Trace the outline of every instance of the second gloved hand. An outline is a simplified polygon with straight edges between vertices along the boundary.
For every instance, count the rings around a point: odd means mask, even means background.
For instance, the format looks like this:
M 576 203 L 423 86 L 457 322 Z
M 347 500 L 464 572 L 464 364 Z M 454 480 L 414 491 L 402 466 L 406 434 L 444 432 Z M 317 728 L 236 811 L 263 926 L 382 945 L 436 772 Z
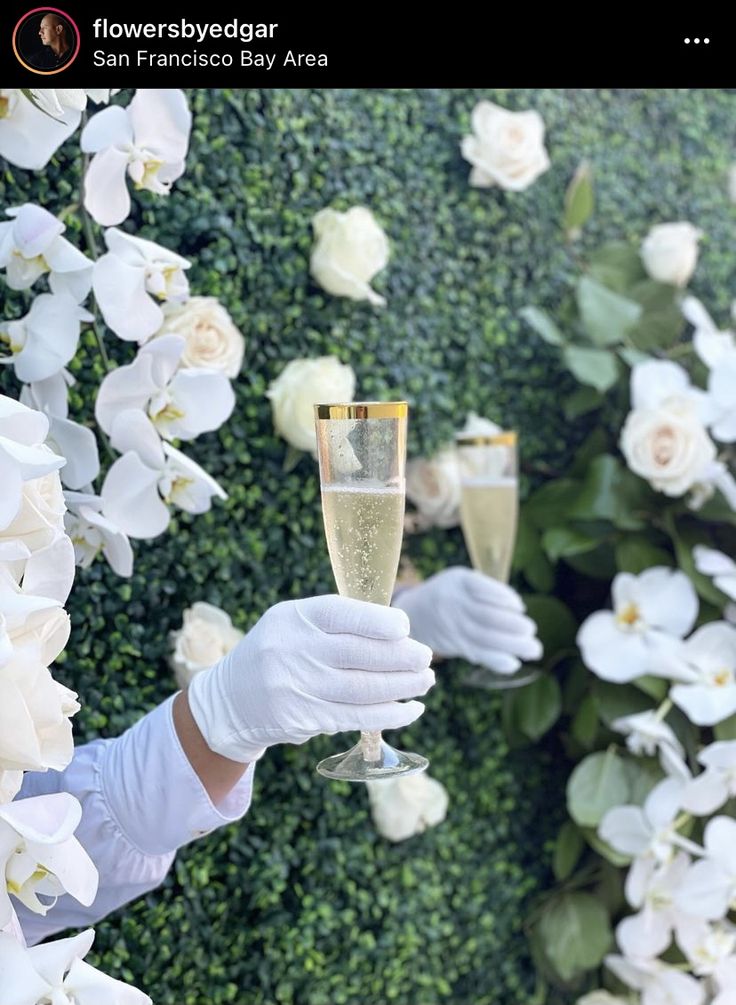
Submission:
M 420 701 L 400 701 L 426 693 L 434 682 L 430 649 L 409 637 L 409 622 L 403 611 L 333 595 L 280 603 L 269 609 L 242 641 L 214 667 L 195 676 L 187 693 L 192 714 L 209 748 L 237 762 L 255 761 L 269 745 L 284 743 L 299 744 L 318 734 L 357 730 L 372 731 L 405 727 L 421 715 L 425 707 Z
M 522 661 L 539 659 L 543 652 L 534 621 L 525 614 L 525 607 L 517 592 L 510 587 L 474 570 L 462 567 L 453 567 L 442 571 L 419 584 L 402 590 L 393 601 L 393 606 L 401 608 L 409 616 L 412 636 L 431 647 L 436 657 L 460 657 L 503 674 L 510 674 L 519 669 Z

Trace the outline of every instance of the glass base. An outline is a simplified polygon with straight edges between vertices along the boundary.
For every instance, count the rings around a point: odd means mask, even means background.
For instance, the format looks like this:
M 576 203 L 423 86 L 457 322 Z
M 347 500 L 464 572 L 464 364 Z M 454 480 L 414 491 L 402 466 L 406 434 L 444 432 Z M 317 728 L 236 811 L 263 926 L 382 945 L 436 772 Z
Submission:
M 463 685 L 481 688 L 487 690 L 496 691 L 512 689 L 526 686 L 540 677 L 540 671 L 535 668 L 527 668 L 523 667 L 511 674 L 501 674 L 485 667 L 475 667 L 463 681 Z
M 407 776 L 425 771 L 429 764 L 428 759 L 420 755 L 397 750 L 381 739 L 377 749 L 378 756 L 376 760 L 367 761 L 365 757 L 363 743 L 359 743 L 345 753 L 334 755 L 320 761 L 315 770 L 325 777 L 336 780 L 363 782 Z

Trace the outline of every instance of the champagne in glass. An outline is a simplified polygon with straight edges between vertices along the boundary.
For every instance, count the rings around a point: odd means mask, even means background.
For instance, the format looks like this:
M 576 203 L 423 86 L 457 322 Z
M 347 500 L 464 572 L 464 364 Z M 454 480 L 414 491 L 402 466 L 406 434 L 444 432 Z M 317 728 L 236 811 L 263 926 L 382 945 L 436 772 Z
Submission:
M 390 605 L 399 563 L 404 523 L 406 435 L 408 406 L 405 402 L 316 405 L 315 410 L 324 524 L 330 559 L 340 595 L 383 605 Z M 348 752 L 329 757 L 319 763 L 316 769 L 328 778 L 356 781 L 365 781 L 406 775 L 426 770 L 428 760 L 420 755 L 396 750 L 386 743 L 379 732 L 362 732 L 360 742 Z
M 488 435 L 461 435 L 455 439 L 461 485 L 461 526 L 473 567 L 491 577 L 505 583 L 509 580 L 517 530 L 518 508 L 517 438 L 516 432 L 509 431 Z M 510 674 L 502 674 L 487 668 L 477 668 L 468 679 L 470 683 L 490 689 L 506 689 L 525 685 L 538 677 L 538 670 L 525 668 Z

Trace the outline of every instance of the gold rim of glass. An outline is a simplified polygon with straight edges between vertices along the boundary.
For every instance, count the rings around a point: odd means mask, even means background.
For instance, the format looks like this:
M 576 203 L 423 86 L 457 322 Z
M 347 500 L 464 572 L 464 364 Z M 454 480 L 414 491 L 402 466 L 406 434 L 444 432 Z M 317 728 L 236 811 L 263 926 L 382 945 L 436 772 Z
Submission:
M 381 418 L 398 419 L 408 417 L 408 403 L 404 401 L 398 402 L 358 402 L 338 404 L 314 404 L 316 418 L 321 420 L 330 419 L 372 419 Z
M 515 431 L 503 431 L 497 434 L 480 435 L 470 436 L 458 435 L 455 440 L 455 445 L 461 447 L 470 446 L 491 445 L 516 446 L 518 435 Z

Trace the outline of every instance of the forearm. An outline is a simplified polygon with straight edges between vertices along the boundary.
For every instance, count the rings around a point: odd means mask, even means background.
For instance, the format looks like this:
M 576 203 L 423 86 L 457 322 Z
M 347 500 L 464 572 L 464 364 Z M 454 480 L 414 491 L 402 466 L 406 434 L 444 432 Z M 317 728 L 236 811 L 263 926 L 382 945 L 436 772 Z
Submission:
M 175 729 L 183 750 L 211 800 L 216 805 L 222 802 L 232 790 L 246 771 L 248 764 L 234 761 L 212 751 L 205 741 L 192 715 L 186 691 L 182 691 L 175 697 L 172 710 Z

